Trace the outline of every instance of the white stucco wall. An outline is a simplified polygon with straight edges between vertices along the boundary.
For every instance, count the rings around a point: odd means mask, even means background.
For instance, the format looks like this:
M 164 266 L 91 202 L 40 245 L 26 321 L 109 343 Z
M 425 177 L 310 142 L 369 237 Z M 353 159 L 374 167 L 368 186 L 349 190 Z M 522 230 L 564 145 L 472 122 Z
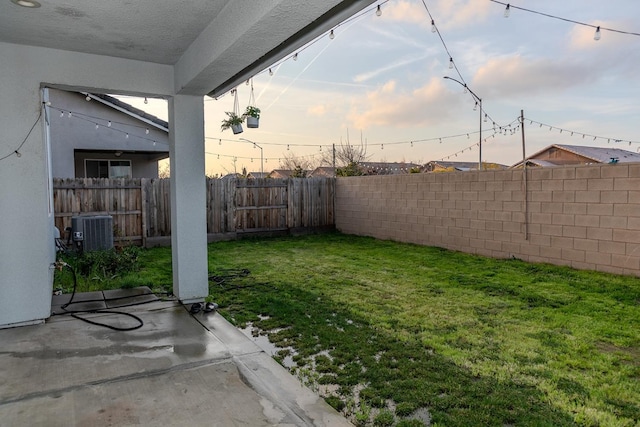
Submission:
M 53 239 L 53 213 L 50 206 L 49 158 L 45 142 L 43 121 L 39 121 L 20 149 L 21 157 L 12 156 L 0 161 L 0 327 L 36 322 L 49 316 L 50 311 L 52 271 L 50 267 L 55 258 Z M 0 134 L 0 158 L 14 151 L 24 139 L 37 118 L 41 108 L 40 89 L 42 84 L 52 84 L 87 90 L 167 96 L 173 96 L 173 78 L 172 67 L 162 65 L 41 48 L 0 43 Z

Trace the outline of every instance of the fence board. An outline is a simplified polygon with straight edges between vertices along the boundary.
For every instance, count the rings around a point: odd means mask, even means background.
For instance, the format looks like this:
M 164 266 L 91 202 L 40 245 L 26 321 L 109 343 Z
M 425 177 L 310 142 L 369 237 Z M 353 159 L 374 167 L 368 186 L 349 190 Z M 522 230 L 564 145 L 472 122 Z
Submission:
M 333 197 L 336 181 L 332 178 L 294 178 L 290 179 L 235 179 L 227 180 L 207 179 L 206 186 L 207 211 L 206 216 L 208 234 L 245 233 L 334 226 L 334 208 Z M 55 225 L 62 231 L 71 226 L 71 217 L 78 215 L 112 215 L 114 224 L 114 241 L 118 244 L 130 242 L 145 244 L 147 238 L 171 236 L 170 183 L 169 179 L 54 179 L 53 187 L 54 197 Z

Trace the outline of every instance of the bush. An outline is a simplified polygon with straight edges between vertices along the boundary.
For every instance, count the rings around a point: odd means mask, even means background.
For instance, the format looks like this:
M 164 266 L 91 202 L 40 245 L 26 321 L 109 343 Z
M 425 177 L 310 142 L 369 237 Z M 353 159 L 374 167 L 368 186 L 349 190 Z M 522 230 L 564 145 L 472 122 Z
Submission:
M 121 248 L 97 251 L 83 252 L 82 254 L 74 253 L 64 255 L 60 255 L 60 259 L 68 263 L 71 268 L 73 268 L 78 276 L 93 279 L 110 279 L 122 273 L 139 270 L 139 264 L 138 264 L 140 249 L 135 246 L 126 246 Z

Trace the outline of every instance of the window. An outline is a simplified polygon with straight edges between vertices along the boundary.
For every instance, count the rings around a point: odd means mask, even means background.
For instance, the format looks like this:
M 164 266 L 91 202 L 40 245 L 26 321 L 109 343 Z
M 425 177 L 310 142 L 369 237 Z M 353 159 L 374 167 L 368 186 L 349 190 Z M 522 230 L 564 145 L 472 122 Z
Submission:
M 131 169 L 131 160 L 91 160 L 87 159 L 85 162 L 85 177 L 90 178 L 129 178 L 132 176 Z

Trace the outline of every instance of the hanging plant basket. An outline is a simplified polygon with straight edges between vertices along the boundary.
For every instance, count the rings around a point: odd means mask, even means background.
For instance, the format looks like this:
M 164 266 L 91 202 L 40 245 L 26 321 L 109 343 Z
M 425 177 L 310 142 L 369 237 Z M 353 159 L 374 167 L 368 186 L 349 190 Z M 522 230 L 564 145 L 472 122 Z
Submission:
M 254 106 L 248 106 L 245 111 L 244 116 L 246 118 L 247 128 L 258 128 L 259 126 L 260 113 L 260 109 Z
M 239 115 L 238 97 L 236 88 L 233 90 L 234 98 L 234 108 L 233 112 L 226 111 L 227 118 L 222 121 L 221 130 L 232 129 L 234 134 L 238 134 L 243 132 L 242 124 L 244 121 L 245 117 L 244 113 L 243 115 Z
M 249 104 L 246 109 L 243 115 L 247 122 L 247 128 L 259 128 L 259 122 L 261 110 L 255 106 L 255 98 L 254 93 L 253 82 L 251 78 L 251 87 L 249 99 Z
M 234 112 L 224 112 L 229 117 L 222 121 L 221 130 L 223 131 L 231 128 L 234 134 L 238 134 L 243 132 L 242 124 L 244 120 L 244 116 L 239 116 Z
M 231 127 L 233 134 L 238 134 L 243 132 L 243 129 L 242 124 L 238 124 L 236 125 L 232 125 Z M 252 127 L 250 126 L 248 125 L 248 127 Z

